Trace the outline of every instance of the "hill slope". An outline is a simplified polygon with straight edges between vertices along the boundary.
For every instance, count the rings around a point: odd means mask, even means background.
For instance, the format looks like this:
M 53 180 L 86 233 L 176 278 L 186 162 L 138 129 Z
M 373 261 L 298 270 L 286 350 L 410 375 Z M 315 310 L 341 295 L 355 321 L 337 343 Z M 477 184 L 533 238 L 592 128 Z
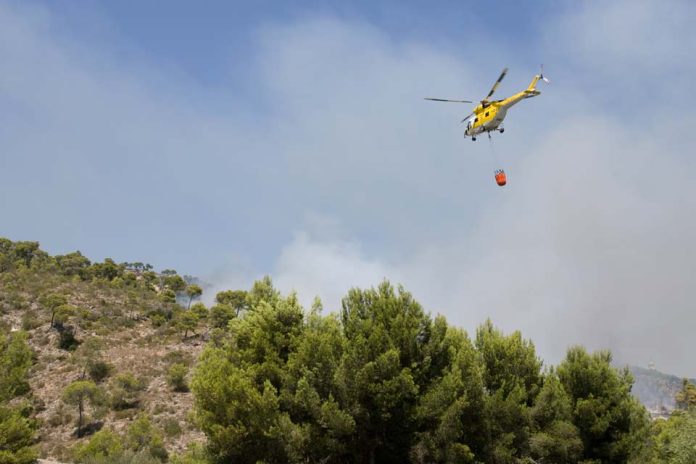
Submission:
M 204 441 L 204 437 L 189 417 L 194 397 L 189 391 L 176 391 L 168 379 L 169 367 L 180 363 L 185 374 L 193 366 L 204 345 L 195 324 L 181 325 L 182 307 L 174 302 L 177 292 L 168 289 L 173 284 L 181 295 L 186 284 L 172 271 L 159 275 L 139 264 L 134 267 L 109 261 L 92 264 L 78 253 L 50 258 L 33 242 L 11 242 L 0 239 L 0 327 L 7 332 L 23 329 L 28 335 L 28 342 L 34 353 L 34 362 L 29 374 L 30 393 L 28 397 L 38 420 L 38 443 L 40 457 L 66 461 L 71 459 L 73 449 L 87 441 L 88 437 L 77 437 L 78 408 L 63 401 L 63 395 L 68 385 L 78 380 L 95 381 L 99 392 L 99 401 L 86 404 L 84 425 L 90 432 L 102 428 L 122 433 L 139 417 L 146 415 L 169 454 L 182 452 L 188 443 Z
M 635 379 L 632 392 L 650 412 L 654 416 L 667 414 L 675 409 L 675 396 L 682 388 L 683 379 L 673 375 L 663 373 L 654 369 L 650 369 L 634 366 L 629 367 Z M 696 379 L 690 379 L 690 382 L 696 384 Z

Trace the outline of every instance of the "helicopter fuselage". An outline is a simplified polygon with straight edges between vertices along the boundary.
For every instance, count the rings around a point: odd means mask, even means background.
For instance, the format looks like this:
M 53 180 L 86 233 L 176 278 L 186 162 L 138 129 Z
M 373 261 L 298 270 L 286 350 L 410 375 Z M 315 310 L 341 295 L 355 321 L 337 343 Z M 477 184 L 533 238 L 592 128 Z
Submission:
M 533 79 L 528 88 L 505 99 L 488 102 L 484 101 L 477 105 L 474 109 L 471 116 L 465 120 L 466 127 L 463 135 L 475 138 L 479 134 L 498 130 L 502 131 L 501 125 L 507 114 L 507 110 L 524 99 L 531 98 L 540 95 L 540 91 L 536 90 L 536 85 L 541 76 L 537 75 Z
M 478 105 L 475 109 L 472 116 L 466 120 L 465 136 L 475 136 L 484 132 L 497 130 L 503 121 L 507 113 L 507 108 L 499 106 L 499 102 L 492 102 L 483 109 L 483 105 Z

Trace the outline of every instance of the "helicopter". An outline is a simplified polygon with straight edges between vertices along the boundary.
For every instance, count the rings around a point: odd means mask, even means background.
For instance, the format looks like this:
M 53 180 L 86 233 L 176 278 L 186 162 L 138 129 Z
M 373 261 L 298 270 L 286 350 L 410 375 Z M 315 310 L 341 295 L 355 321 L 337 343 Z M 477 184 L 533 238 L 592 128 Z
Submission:
M 502 100 L 497 100 L 491 101 L 490 99 L 508 72 L 508 68 L 504 68 L 488 94 L 473 110 L 470 114 L 463 118 L 461 122 L 466 124 L 466 128 L 464 132 L 465 137 L 470 136 L 472 141 L 476 141 L 476 136 L 484 132 L 488 133 L 490 139 L 490 131 L 497 131 L 502 134 L 504 130 L 502 123 L 507 114 L 508 109 L 524 99 L 535 97 L 542 93 L 536 89 L 537 81 L 542 80 L 549 85 L 550 81 L 543 75 L 543 64 L 540 73 L 535 75 L 528 87 L 524 90 Z M 454 100 L 425 97 L 426 100 L 441 102 L 470 103 L 474 103 L 473 101 L 463 100 Z

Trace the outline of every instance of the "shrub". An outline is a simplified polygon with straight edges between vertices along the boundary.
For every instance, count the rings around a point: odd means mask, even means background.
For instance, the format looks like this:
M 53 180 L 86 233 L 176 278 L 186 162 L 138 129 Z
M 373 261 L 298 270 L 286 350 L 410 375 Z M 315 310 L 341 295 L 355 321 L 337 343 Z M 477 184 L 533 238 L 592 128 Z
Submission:
M 38 456 L 35 449 L 32 447 L 34 436 L 34 432 L 35 426 L 33 422 L 22 415 L 18 409 L 0 406 L 0 462 L 4 463 L 21 464 L 26 464 L 33 463 Z
M 130 372 L 119 374 L 114 380 L 113 387 L 111 393 L 110 405 L 114 410 L 119 410 L 137 407 L 139 403 L 139 394 L 145 387 L 144 382 L 136 377 Z
M 155 327 L 159 327 L 163 325 L 167 322 L 167 319 L 161 314 L 157 313 L 150 315 L 150 320 L 153 326 Z
M 142 452 L 136 453 L 130 450 L 126 450 L 122 452 L 105 458 L 89 458 L 82 462 L 85 464 L 161 464 L 160 460 L 150 455 L 150 452 Z
M 182 434 L 182 429 L 177 419 L 171 418 L 166 418 L 162 423 L 162 428 L 166 436 L 171 437 L 176 437 Z
M 76 447 L 74 454 L 77 463 L 95 462 L 99 459 L 105 462 L 105 458 L 114 457 L 121 454 L 123 449 L 121 444 L 122 440 L 120 436 L 110 429 L 103 429 L 93 435 L 89 441 L 83 445 Z
M 207 454 L 204 446 L 198 443 L 194 443 L 189 445 L 187 451 L 182 455 L 178 455 L 173 457 L 170 462 L 173 464 L 206 464 L 210 462 L 209 457 Z
M 170 366 L 167 373 L 167 382 L 171 388 L 172 387 L 174 391 L 180 392 L 184 392 L 188 391 L 188 386 L 186 382 L 186 376 L 188 372 L 188 368 L 183 364 L 177 363 Z
M 108 363 L 104 361 L 99 360 L 92 363 L 88 366 L 88 374 L 95 382 L 99 382 L 107 378 L 113 369 L 113 366 Z
M 75 336 L 75 332 L 73 327 L 62 327 L 59 332 L 59 337 L 58 344 L 59 348 L 69 351 L 73 351 L 79 346 L 79 342 Z
M 38 317 L 37 313 L 34 311 L 26 311 L 22 316 L 21 322 L 23 330 L 27 331 L 32 330 L 40 326 L 41 322 Z
M 52 427 L 56 427 L 69 424 L 73 422 L 75 418 L 71 411 L 68 410 L 65 404 L 60 403 L 53 413 L 47 418 L 46 422 Z
M 4 402 L 28 392 L 30 388 L 26 378 L 33 361 L 32 351 L 27 343 L 27 337 L 25 332 L 17 332 L 8 334 L 4 330 L 0 330 L 0 380 L 0 402 Z
M 162 437 L 158 430 L 153 426 L 147 415 L 141 414 L 130 426 L 127 431 L 125 441 L 127 447 L 136 452 L 148 452 L 153 457 L 165 462 L 168 456 L 163 441 Z

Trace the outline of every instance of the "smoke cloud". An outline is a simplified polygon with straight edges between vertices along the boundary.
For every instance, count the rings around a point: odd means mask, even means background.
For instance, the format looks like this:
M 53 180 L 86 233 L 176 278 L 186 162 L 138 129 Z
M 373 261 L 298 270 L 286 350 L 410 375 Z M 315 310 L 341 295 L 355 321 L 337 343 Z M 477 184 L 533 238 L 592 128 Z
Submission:
M 376 285 L 384 278 L 404 285 L 429 311 L 446 315 L 449 321 L 471 331 L 488 316 L 505 330 L 519 329 L 534 342 L 547 364 L 559 361 L 570 344 L 612 349 L 618 361 L 641 365 L 653 361 L 660 370 L 693 377 L 696 319 L 692 297 L 696 273 L 696 199 L 692 186 L 696 140 L 692 56 L 696 55 L 695 10 L 690 2 L 643 1 L 573 4 L 547 12 L 533 42 L 502 48 L 494 36 L 481 32 L 482 50 L 474 40 L 445 47 L 391 35 L 368 21 L 306 16 L 285 24 L 267 23 L 258 29 L 253 54 L 251 95 L 209 88 L 184 76 L 125 58 L 102 44 L 87 45 L 55 27 L 50 10 L 0 3 L 0 142 L 2 233 L 16 239 L 38 239 L 52 253 L 80 249 L 93 259 L 139 260 L 201 276 L 217 289 L 248 287 L 254 279 L 268 273 L 283 291 L 297 290 L 305 304 L 318 294 L 331 312 L 350 287 Z M 470 107 L 423 102 L 422 97 L 481 99 L 503 66 L 511 69 L 498 92 L 501 97 L 527 86 L 542 60 L 552 84 L 508 113 L 506 134 L 473 142 L 462 139 L 459 121 Z M 493 182 L 493 169 L 504 167 L 510 183 L 502 190 Z

